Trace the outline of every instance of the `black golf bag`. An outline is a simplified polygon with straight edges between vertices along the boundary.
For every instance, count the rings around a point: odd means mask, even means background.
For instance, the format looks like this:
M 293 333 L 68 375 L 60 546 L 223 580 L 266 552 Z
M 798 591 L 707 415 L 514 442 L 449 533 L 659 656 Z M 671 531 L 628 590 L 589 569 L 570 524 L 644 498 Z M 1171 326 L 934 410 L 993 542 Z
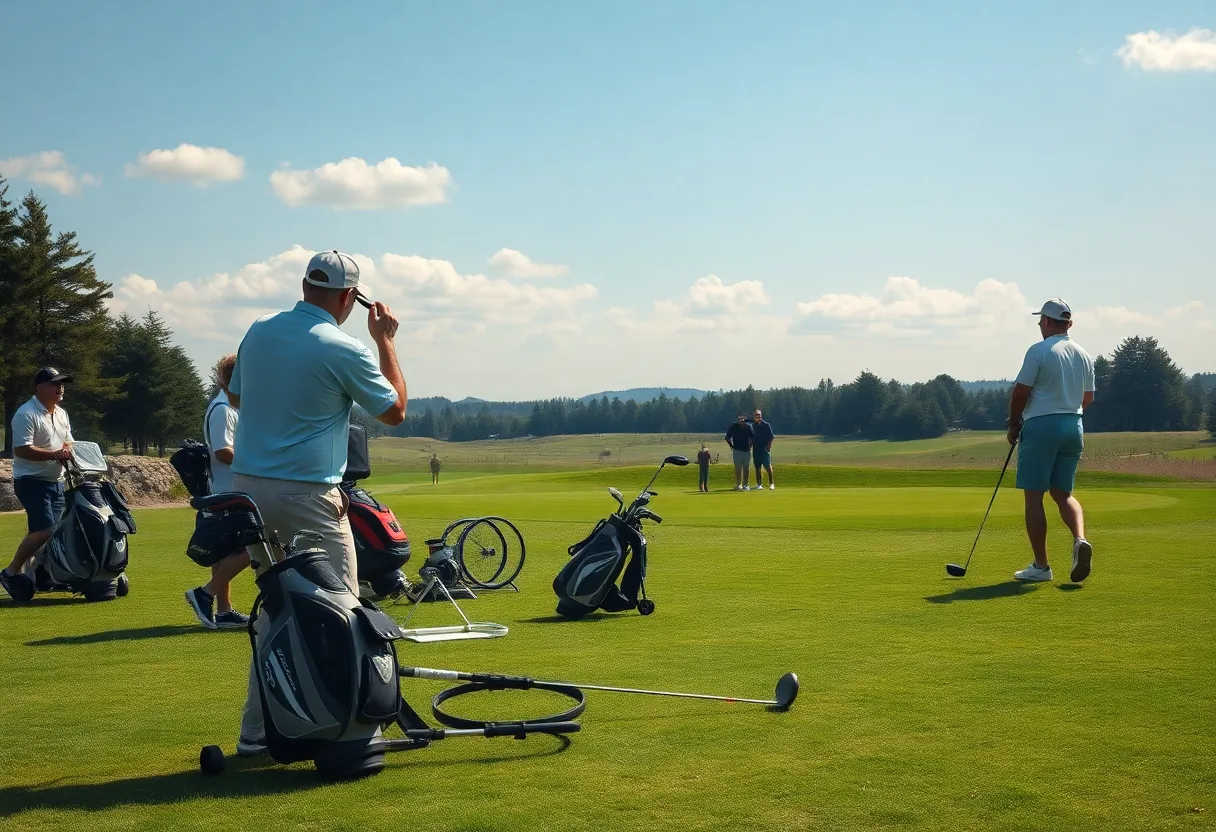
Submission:
M 90 442 L 78 442 L 73 445 L 71 458 L 65 466 L 68 486 L 65 496 L 65 510 L 52 532 L 50 539 L 34 558 L 34 571 L 50 586 L 82 594 L 87 601 L 111 600 L 127 594 L 129 585 L 125 572 L 128 562 L 127 535 L 136 533 L 136 525 L 126 500 L 113 483 L 106 479 L 107 465 L 98 444 Z
M 349 500 L 348 514 L 356 549 L 357 569 L 362 596 L 378 599 L 398 594 L 406 590 L 409 585 L 400 570 L 410 558 L 411 550 L 408 536 L 391 509 L 378 501 L 357 483 L 371 475 L 371 471 L 366 434 L 363 427 L 351 423 L 348 436 L 348 461 L 340 487 Z
M 417 718 L 401 698 L 394 640 L 405 637 L 396 623 L 370 601 L 356 597 L 333 570 L 323 549 L 306 549 L 275 564 L 256 579 L 260 592 L 253 606 L 249 629 L 270 754 L 280 764 L 312 759 L 319 773 L 328 780 L 346 779 L 378 773 L 383 767 L 387 749 L 383 731 L 395 722 L 412 727 Z
M 553 582 L 553 588 L 558 598 L 557 613 L 568 618 L 578 618 L 598 609 L 608 612 L 619 612 L 639 607 L 638 595 L 646 574 L 646 540 L 640 529 L 635 528 L 615 514 L 600 521 L 588 537 L 568 548 L 571 558 L 558 573 Z M 615 585 L 620 577 L 620 586 Z

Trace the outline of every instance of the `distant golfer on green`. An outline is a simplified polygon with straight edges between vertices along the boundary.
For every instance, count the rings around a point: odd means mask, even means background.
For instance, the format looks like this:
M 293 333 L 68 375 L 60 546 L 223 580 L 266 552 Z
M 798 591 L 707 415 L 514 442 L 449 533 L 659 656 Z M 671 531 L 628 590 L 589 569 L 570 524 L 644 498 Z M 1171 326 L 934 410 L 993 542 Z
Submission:
M 1088 353 L 1068 336 L 1073 321 L 1069 305 L 1056 297 L 1046 302 L 1037 314 L 1042 340 L 1028 349 L 1011 396 L 1007 439 L 1011 445 L 1019 442 L 1016 487 L 1024 491 L 1026 528 L 1035 561 L 1013 575 L 1022 581 L 1052 581 L 1053 575 L 1046 551 L 1047 523 L 1043 505 L 1044 493 L 1050 492 L 1062 519 L 1074 536 L 1071 581 L 1082 582 L 1090 573 L 1093 548 L 1086 539 L 1082 506 L 1072 494 L 1083 447 L 1082 412 L 1094 401 L 1095 381 L 1094 362 Z
M 437 484 L 439 480 L 439 475 L 441 468 L 441 463 L 435 452 L 430 459 L 430 469 L 432 476 L 432 483 Z

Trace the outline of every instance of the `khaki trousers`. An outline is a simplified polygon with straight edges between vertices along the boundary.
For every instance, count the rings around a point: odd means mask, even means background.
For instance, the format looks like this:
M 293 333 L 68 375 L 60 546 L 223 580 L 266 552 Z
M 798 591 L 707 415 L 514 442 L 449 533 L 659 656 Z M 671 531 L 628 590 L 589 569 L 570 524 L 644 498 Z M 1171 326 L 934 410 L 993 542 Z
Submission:
M 317 547 L 325 549 L 335 573 L 358 596 L 356 549 L 347 513 L 348 499 L 336 485 L 299 482 L 250 476 L 237 473 L 234 477 L 234 490 L 249 495 L 257 505 L 268 535 L 273 531 L 284 546 L 289 545 L 293 534 L 306 529 L 321 533 L 321 543 L 300 543 L 307 548 Z M 259 740 L 265 736 L 265 727 L 254 662 L 251 657 L 246 701 L 241 720 L 241 736 L 249 740 Z M 251 547 L 251 552 L 260 561 L 266 560 L 264 553 L 258 551 L 258 547 Z M 270 567 L 271 563 L 261 563 L 260 574 Z M 255 625 L 255 632 L 259 631 L 262 618 Z

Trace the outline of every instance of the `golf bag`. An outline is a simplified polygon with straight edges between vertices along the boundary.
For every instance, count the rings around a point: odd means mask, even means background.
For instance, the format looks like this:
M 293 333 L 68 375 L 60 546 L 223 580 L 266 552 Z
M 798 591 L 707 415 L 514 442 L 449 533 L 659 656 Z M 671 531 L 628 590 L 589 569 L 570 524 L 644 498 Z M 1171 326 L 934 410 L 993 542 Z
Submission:
M 401 593 L 409 586 L 400 570 L 410 558 L 411 550 L 408 536 L 391 509 L 380 503 L 364 489 L 357 486 L 358 481 L 369 477 L 371 473 L 366 434 L 362 426 L 351 424 L 348 436 L 348 461 L 340 487 L 349 501 L 348 514 L 356 549 L 357 569 L 362 595 L 377 599 Z
M 387 744 L 382 732 L 395 722 L 412 728 L 419 719 L 404 701 L 399 690 L 398 661 L 393 642 L 405 636 L 395 622 L 368 600 L 356 597 L 334 572 L 323 549 L 305 549 L 277 562 L 256 579 L 260 592 L 254 604 L 249 627 L 256 676 L 265 721 L 268 752 L 280 764 L 311 760 L 325 779 L 346 779 L 378 773 L 383 767 Z
M 221 560 L 262 539 L 263 529 L 259 516 L 247 507 L 237 503 L 197 511 L 195 527 L 187 548 L 187 556 L 199 566 L 210 568 Z
M 103 601 L 126 595 L 129 585 L 125 573 L 128 562 L 127 535 L 136 533 L 136 525 L 126 500 L 116 487 L 104 477 L 108 468 L 99 446 L 91 442 L 79 442 L 72 447 L 72 459 L 66 464 L 68 485 L 65 497 L 65 510 L 52 532 L 50 540 L 35 557 L 34 569 L 43 573 L 48 583 L 83 595 L 87 601 Z
M 638 595 L 646 574 L 646 540 L 641 531 L 614 514 L 605 520 L 600 520 L 590 535 L 567 549 L 571 557 L 553 580 L 553 588 L 558 597 L 557 614 L 570 618 L 578 618 L 598 609 L 608 612 L 620 612 L 638 607 Z M 620 577 L 620 586 L 615 585 Z

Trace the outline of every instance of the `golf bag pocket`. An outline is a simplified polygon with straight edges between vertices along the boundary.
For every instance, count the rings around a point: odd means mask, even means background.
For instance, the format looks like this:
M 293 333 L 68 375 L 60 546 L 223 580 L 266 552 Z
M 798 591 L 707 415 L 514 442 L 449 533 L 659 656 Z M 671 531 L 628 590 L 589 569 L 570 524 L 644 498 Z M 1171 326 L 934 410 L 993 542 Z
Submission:
M 203 510 L 197 512 L 195 529 L 187 549 L 187 554 L 198 566 L 209 567 L 237 551 L 262 539 L 263 528 L 254 512 L 238 508 L 215 511 Z
M 607 523 L 604 519 L 600 519 L 589 535 L 581 541 L 568 547 L 568 555 L 573 556 L 593 540 Z
M 119 490 L 110 481 L 101 481 L 100 485 L 102 497 L 113 513 L 112 521 L 118 530 L 124 534 L 134 534 L 136 530 L 135 520 L 127 502 Z
M 394 620 L 374 607 L 362 606 L 352 610 L 359 621 L 359 636 L 365 643 L 362 656 L 362 664 L 359 684 L 358 715 L 361 721 L 376 724 L 384 724 L 396 720 L 400 707 L 400 695 L 397 657 L 392 642 L 405 636 Z

